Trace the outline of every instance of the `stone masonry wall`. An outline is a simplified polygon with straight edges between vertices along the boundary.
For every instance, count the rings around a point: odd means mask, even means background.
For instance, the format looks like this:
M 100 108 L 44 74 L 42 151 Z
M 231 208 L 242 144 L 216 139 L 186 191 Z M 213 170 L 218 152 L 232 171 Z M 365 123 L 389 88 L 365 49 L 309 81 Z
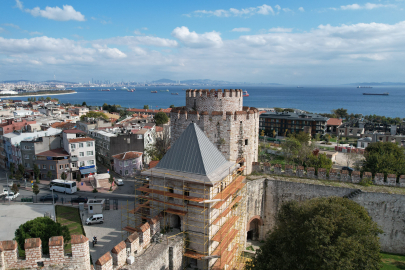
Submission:
M 173 109 L 171 113 L 171 141 L 173 144 L 190 123 L 196 123 L 210 140 L 224 155 L 227 160 L 235 162 L 241 157 L 245 157 L 246 174 L 251 174 L 251 162 L 256 162 L 258 158 L 258 142 L 259 120 L 259 111 L 255 108 L 243 107 L 243 98 L 238 91 L 227 92 L 225 88 L 224 93 L 220 90 L 216 92 L 192 91 L 187 92 L 186 103 L 186 107 L 181 107 Z M 198 95 L 202 95 L 197 98 L 187 96 L 193 94 Z M 197 110 L 193 110 L 194 106 L 194 98 Z M 226 98 L 218 98 L 221 95 L 226 95 Z M 201 94 L 205 92 L 205 96 Z
M 25 259 L 19 259 L 18 254 L 17 241 L 0 241 L 0 270 L 7 269 L 38 268 L 38 263 L 42 263 L 46 268 L 50 267 L 54 269 L 60 269 L 67 268 L 72 269 L 91 270 L 89 248 L 89 239 L 82 235 L 71 235 L 72 252 L 72 256 L 65 256 L 63 246 L 64 242 L 62 236 L 52 237 L 49 240 L 49 248 L 50 252 L 49 257 L 42 257 L 42 244 L 39 238 L 26 239 L 24 247 L 26 255 Z
M 346 196 L 355 191 L 356 189 L 300 183 L 269 179 L 263 180 L 248 181 L 247 186 L 248 190 L 252 195 L 249 194 L 248 200 L 250 207 L 247 207 L 247 214 L 249 218 L 259 214 L 263 221 L 261 232 L 267 232 L 275 226 L 275 217 L 282 203 L 293 200 L 299 201 L 303 201 L 317 197 L 339 196 L 341 197 Z M 403 227 L 403 217 L 405 214 L 405 196 L 385 193 L 361 192 L 355 196 L 351 197 L 351 199 L 366 208 L 371 217 L 382 229 L 384 233 L 380 235 L 380 242 L 382 251 L 392 253 L 405 254 L 405 235 Z M 265 234 L 261 233 L 260 238 L 262 240 Z M 263 211 L 259 205 L 263 205 Z

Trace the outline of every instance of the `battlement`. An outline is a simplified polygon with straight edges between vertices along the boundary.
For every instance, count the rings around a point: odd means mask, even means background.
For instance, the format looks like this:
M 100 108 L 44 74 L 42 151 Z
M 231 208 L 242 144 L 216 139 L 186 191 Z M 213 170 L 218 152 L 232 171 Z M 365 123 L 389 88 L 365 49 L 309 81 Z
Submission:
M 222 92 L 222 89 L 215 90 L 215 89 L 207 90 L 209 89 L 190 89 L 186 91 L 186 108 L 188 111 L 192 110 L 197 111 L 206 111 L 210 112 L 215 111 L 243 111 L 243 91 L 240 89 L 224 89 Z
M 258 112 L 259 112 L 257 108 L 249 107 L 243 107 L 244 110 L 238 111 L 210 111 L 212 112 L 206 111 L 188 111 L 183 107 L 176 107 L 171 112 L 171 121 L 186 121 L 189 123 L 203 121 L 207 120 L 210 121 L 216 121 L 220 120 L 232 122 L 230 121 L 239 121 L 255 119 L 259 117 Z
M 18 258 L 18 246 L 16 240 L 0 241 L 0 269 L 16 269 L 37 268 L 41 266 L 58 266 L 73 267 L 77 269 L 91 270 L 89 248 L 89 239 L 83 235 L 71 235 L 71 241 L 72 255 L 65 254 L 64 249 L 64 240 L 62 236 L 57 236 L 49 238 L 49 256 L 43 256 L 42 251 L 42 243 L 40 238 L 35 238 L 25 239 L 24 250 L 25 248 L 25 259 Z

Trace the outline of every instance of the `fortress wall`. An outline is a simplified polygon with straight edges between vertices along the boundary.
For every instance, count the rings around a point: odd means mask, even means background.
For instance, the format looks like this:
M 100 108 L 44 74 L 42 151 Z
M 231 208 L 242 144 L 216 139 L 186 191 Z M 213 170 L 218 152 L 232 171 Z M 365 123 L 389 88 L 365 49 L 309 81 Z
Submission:
M 293 200 L 299 201 L 303 201 L 317 197 L 339 196 L 342 197 L 349 194 L 356 189 L 291 182 L 277 180 L 267 179 L 251 181 L 247 183 L 248 197 L 248 203 L 247 212 L 248 218 L 258 215 L 263 219 L 263 225 L 260 231 L 267 232 L 274 227 L 277 210 L 279 210 L 282 203 Z M 405 238 L 403 217 L 405 216 L 405 196 L 401 195 L 382 193 L 363 192 L 351 198 L 351 199 L 366 208 L 372 218 L 382 229 L 384 233 L 380 235 L 380 242 L 382 251 L 392 253 L 405 254 Z M 263 240 L 265 235 L 261 233 L 259 238 Z

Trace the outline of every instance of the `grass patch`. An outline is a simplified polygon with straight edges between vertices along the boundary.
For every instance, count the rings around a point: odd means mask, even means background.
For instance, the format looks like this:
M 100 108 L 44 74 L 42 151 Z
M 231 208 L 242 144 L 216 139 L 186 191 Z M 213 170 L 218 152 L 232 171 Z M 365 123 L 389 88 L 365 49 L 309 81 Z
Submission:
M 78 208 L 71 207 L 67 206 L 57 205 L 55 207 L 56 217 L 56 221 L 59 223 L 67 226 L 71 235 L 85 235 L 85 233 L 81 222 L 80 213 Z M 65 253 L 71 253 L 71 245 L 72 244 L 68 243 L 65 247 Z
M 399 255 L 389 254 L 385 253 L 381 253 L 382 257 L 382 266 L 381 270 L 396 270 L 405 269 L 405 256 Z

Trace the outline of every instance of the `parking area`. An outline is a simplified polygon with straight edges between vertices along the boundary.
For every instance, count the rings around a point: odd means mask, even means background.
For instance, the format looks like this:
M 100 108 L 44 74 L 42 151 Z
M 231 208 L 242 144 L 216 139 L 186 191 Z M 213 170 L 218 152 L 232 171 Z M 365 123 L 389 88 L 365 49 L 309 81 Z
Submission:
M 52 204 L 29 204 L 13 203 L 9 205 L 7 204 L 0 204 L 0 240 L 12 240 L 14 237 L 15 230 L 22 224 L 37 217 L 43 217 L 46 212 L 50 213 L 54 215 L 53 208 Z
M 93 214 L 87 214 L 87 209 L 80 214 L 84 214 L 83 222 L 83 226 L 86 234 L 90 241 L 90 252 L 92 257 L 93 263 L 108 251 L 111 251 L 113 247 L 121 241 L 126 239 L 122 239 L 121 216 L 121 210 L 106 210 L 102 213 L 104 217 L 104 223 L 102 224 L 85 225 L 84 221 Z M 98 242 L 94 248 L 91 242 L 94 235 L 95 237 L 96 235 Z

